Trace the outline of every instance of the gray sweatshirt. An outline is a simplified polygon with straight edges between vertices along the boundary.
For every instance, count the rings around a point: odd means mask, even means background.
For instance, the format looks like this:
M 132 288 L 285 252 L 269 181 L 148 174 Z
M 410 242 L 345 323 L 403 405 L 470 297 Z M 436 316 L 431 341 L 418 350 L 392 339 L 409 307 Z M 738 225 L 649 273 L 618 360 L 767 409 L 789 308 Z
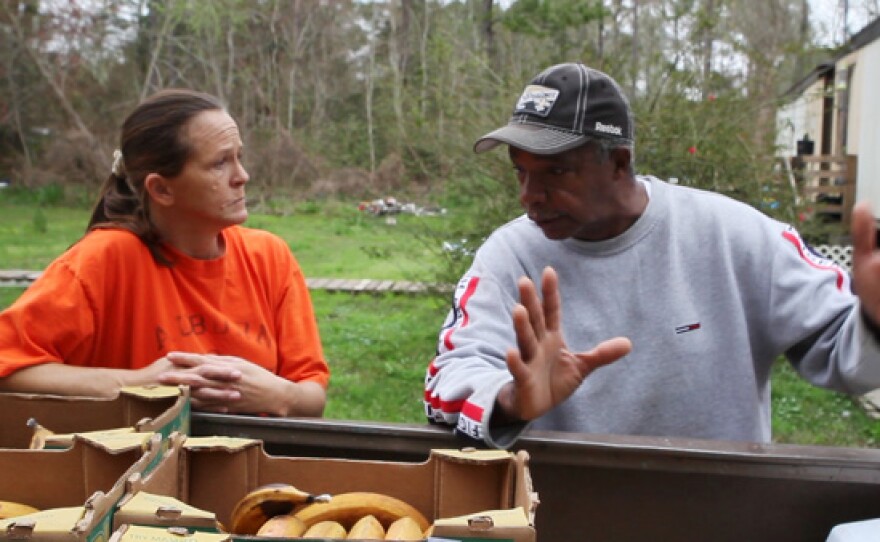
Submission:
M 601 341 L 617 336 L 628 336 L 634 345 L 631 354 L 592 373 L 569 399 L 529 425 L 536 429 L 597 433 L 666 436 L 767 442 L 771 437 L 769 378 L 774 361 L 783 353 L 803 378 L 818 386 L 858 395 L 880 386 L 880 353 L 876 340 L 864 324 L 846 271 L 811 251 L 793 228 L 774 220 L 747 205 L 716 193 L 671 185 L 650 177 L 640 177 L 650 188 L 649 204 L 640 219 L 622 235 L 605 241 L 549 240 L 525 215 L 497 229 L 479 249 L 468 272 L 457 285 L 453 307 L 440 333 L 437 354 L 426 371 L 425 406 L 429 421 L 457 426 L 455 431 L 495 447 L 510 447 L 527 424 L 489 428 L 488 424 L 499 389 L 512 378 L 506 367 L 505 350 L 516 345 L 510 310 L 518 300 L 517 279 L 525 274 L 538 284 L 544 266 L 552 266 L 559 274 L 563 335 L 570 351 L 588 351 Z

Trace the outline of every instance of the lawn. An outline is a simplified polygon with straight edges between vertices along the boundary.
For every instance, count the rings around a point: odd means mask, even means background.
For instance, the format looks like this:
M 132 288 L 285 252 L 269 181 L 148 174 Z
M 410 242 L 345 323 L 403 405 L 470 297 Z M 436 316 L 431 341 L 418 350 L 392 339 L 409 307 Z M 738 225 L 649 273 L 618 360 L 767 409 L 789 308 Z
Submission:
M 423 417 L 421 397 L 425 366 L 433 355 L 437 333 L 447 310 L 446 300 L 422 295 L 378 294 L 350 294 L 313 291 L 313 300 L 324 347 L 333 372 L 326 413 L 327 418 L 422 423 Z M 310 208 L 285 216 L 252 214 L 248 225 L 274 231 L 287 240 L 308 277 L 420 280 L 436 261 L 436 250 L 406 233 L 425 220 L 447 220 L 443 217 L 398 216 L 395 224 L 358 211 L 354 206 L 336 205 Z M 811 387 L 799 378 L 787 363 L 779 362 L 773 372 L 773 418 L 774 440 L 784 443 L 868 447 L 880 447 L 880 422 L 870 419 L 852 397 Z M 87 218 L 87 211 L 0 201 L 0 269 L 40 269 L 79 237 Z M 0 309 L 15 301 L 22 288 L 0 288 Z
M 407 233 L 411 230 L 446 218 L 428 216 L 398 215 L 390 225 L 385 219 L 358 210 L 356 205 L 329 204 L 318 212 L 309 207 L 304 211 L 282 216 L 252 213 L 246 225 L 275 232 L 287 241 L 308 277 L 369 278 L 402 280 L 419 279 L 429 270 L 434 251 Z M 0 197 L 0 269 L 41 269 L 82 235 L 90 213 L 86 210 L 55 206 L 41 208 L 31 204 L 11 203 Z

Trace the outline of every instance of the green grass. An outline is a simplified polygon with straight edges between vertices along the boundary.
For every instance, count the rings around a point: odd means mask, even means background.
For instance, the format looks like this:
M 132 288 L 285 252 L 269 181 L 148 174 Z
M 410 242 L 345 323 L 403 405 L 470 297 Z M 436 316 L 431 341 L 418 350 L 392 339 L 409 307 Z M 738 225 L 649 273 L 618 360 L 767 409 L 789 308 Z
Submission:
M 438 332 L 447 308 L 444 301 L 425 296 L 350 294 L 313 291 L 313 301 L 326 356 L 331 365 L 332 377 L 325 414 L 326 418 L 420 423 L 424 420 L 421 400 L 424 370 L 434 351 Z M 420 220 L 446 220 L 442 218 L 397 217 L 397 225 L 386 224 L 384 220 L 338 205 L 282 217 L 253 213 L 247 224 L 275 232 L 287 240 L 308 277 L 416 279 L 434 262 L 432 253 L 407 233 L 418 225 Z M 852 397 L 812 387 L 797 376 L 787 363 L 780 362 L 774 367 L 772 400 L 774 440 L 779 443 L 865 447 L 880 447 L 880 423 L 868 417 Z M 88 212 L 57 207 L 42 208 L 43 219 L 37 217 L 37 205 L 0 201 L 0 268 L 41 269 L 81 235 Z M 0 287 L 0 309 L 12 303 L 24 289 Z
M 864 447 L 880 447 L 880 422 L 869 417 L 861 406 L 851 397 L 845 394 L 825 390 L 807 384 L 793 369 L 790 364 L 781 359 L 774 367 L 772 378 L 773 431 L 775 440 L 788 443 Z
M 316 212 L 295 213 L 284 217 L 252 212 L 245 225 L 274 232 L 286 240 L 307 276 L 334 278 L 364 278 L 398 280 L 417 280 L 428 272 L 434 257 L 432 252 L 410 234 L 410 230 L 422 226 L 425 221 L 445 220 L 440 217 L 397 216 L 395 224 L 388 224 L 383 217 L 377 217 L 358 211 L 355 206 L 330 205 Z M 61 207 L 42 207 L 32 204 L 13 203 L 0 198 L 0 269 L 41 269 L 82 236 L 90 213 L 86 210 Z
M 12 304 L 21 294 L 24 290 L 24 288 L 12 287 L 0 287 L 0 310 Z
M 383 217 L 378 217 L 358 211 L 355 207 L 334 207 L 315 213 L 301 213 L 283 217 L 267 215 L 252 214 L 245 225 L 268 230 L 279 235 L 287 241 L 307 276 L 338 278 L 367 278 L 397 280 L 417 280 L 430 270 L 432 254 L 410 234 L 412 228 L 420 226 L 419 222 L 444 220 L 438 217 L 418 217 L 411 215 L 395 216 L 395 223 L 389 225 Z
M 60 254 L 82 235 L 90 213 L 86 210 L 61 207 L 52 207 L 44 209 L 33 205 L 14 205 L 0 200 L 0 269 L 27 269 L 38 270 L 43 268 L 54 258 Z
M 353 295 L 315 291 L 312 296 L 326 357 L 331 367 L 331 383 L 325 416 L 329 418 L 419 423 L 424 421 L 422 385 L 427 365 L 433 355 L 440 326 L 445 316 L 446 307 L 431 298 L 386 294 L 379 295 L 363 294 Z

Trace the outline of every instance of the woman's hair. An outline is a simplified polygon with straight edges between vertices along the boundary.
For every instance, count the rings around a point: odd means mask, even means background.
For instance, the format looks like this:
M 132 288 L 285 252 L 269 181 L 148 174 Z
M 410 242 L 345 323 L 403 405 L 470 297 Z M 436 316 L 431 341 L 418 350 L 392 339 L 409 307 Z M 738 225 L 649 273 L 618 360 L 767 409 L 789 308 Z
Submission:
M 167 89 L 155 93 L 139 104 L 122 124 L 118 151 L 114 153 L 114 160 L 111 173 L 102 186 L 86 231 L 104 228 L 124 228 L 134 233 L 147 245 L 155 261 L 161 265 L 172 266 L 160 248 L 161 239 L 150 219 L 149 198 L 145 189 L 145 179 L 151 172 L 167 177 L 173 177 L 181 172 L 192 151 L 191 144 L 184 131 L 190 120 L 202 112 L 225 109 L 219 99 L 208 94 L 184 89 Z

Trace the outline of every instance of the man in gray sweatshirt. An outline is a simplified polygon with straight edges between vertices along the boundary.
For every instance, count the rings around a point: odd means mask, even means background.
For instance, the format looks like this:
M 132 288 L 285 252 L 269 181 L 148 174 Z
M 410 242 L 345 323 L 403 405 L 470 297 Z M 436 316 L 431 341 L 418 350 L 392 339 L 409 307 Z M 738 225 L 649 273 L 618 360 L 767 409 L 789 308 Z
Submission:
M 874 219 L 868 206 L 859 203 L 853 211 L 853 277 L 860 296 L 854 295 L 848 272 L 811 251 L 794 229 L 726 196 L 667 183 L 633 173 L 633 117 L 627 100 L 614 79 L 581 63 L 553 65 L 532 80 L 518 101 L 509 123 L 476 141 L 476 153 L 506 144 L 518 178 L 524 215 L 495 230 L 478 251 L 468 272 L 457 285 L 453 307 L 440 333 L 437 353 L 426 372 L 425 405 L 429 421 L 456 426 L 457 432 L 495 447 L 510 447 L 526 428 L 594 433 L 649 435 L 767 442 L 771 439 L 769 378 L 774 361 L 783 353 L 802 376 L 817 386 L 857 395 L 880 386 L 880 254 L 875 249 Z

